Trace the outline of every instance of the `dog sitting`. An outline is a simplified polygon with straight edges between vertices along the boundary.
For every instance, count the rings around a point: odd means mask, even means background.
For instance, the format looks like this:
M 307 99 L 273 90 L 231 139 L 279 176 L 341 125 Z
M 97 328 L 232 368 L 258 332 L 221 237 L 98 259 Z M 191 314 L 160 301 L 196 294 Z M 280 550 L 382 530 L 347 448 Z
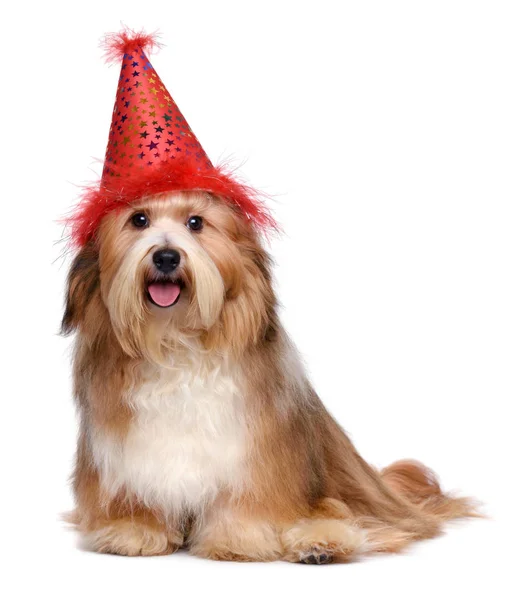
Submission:
M 346 561 L 374 552 L 397 552 L 413 541 L 437 536 L 446 520 L 475 514 L 470 500 L 443 495 L 434 475 L 419 463 L 404 460 L 378 472 L 367 464 L 321 402 L 308 381 L 297 352 L 279 321 L 271 277 L 270 259 L 262 245 L 257 227 L 232 203 L 205 191 L 172 192 L 152 195 L 104 215 L 96 234 L 79 250 L 70 269 L 63 332 L 76 332 L 73 384 L 81 421 L 73 483 L 76 506 L 71 518 L 88 549 L 129 556 L 165 555 L 185 547 L 194 555 L 220 560 L 251 561 L 281 560 L 317 564 Z

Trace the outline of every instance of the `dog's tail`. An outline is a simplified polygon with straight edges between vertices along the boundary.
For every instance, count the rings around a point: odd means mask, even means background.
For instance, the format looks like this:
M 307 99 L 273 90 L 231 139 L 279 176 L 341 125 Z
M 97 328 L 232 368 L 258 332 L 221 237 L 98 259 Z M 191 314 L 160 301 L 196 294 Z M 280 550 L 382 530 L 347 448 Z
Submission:
M 420 462 L 412 460 L 402 460 L 394 463 L 382 470 L 380 474 L 385 484 L 398 494 L 402 495 L 412 504 L 418 507 L 420 511 L 441 521 L 467 517 L 477 517 L 481 516 L 476 502 L 470 498 L 464 497 L 457 497 L 444 493 L 439 484 L 436 474 Z
M 434 473 L 421 463 L 411 460 L 401 460 L 387 467 L 378 474 L 382 486 L 398 500 L 397 510 L 400 516 L 388 518 L 375 514 L 357 519 L 355 523 L 366 531 L 369 550 L 373 552 L 399 552 L 413 541 L 435 537 L 441 532 L 443 523 L 452 519 L 483 516 L 478 509 L 478 503 L 471 498 L 454 496 L 443 492 Z

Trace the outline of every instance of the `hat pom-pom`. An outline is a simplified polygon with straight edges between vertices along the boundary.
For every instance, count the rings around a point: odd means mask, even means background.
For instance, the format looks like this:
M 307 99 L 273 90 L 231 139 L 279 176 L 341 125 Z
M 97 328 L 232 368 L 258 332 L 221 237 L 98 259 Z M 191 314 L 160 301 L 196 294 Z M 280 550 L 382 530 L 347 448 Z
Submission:
M 106 62 L 110 62 L 121 61 L 125 54 L 132 52 L 135 49 L 140 49 L 149 54 L 155 48 L 162 47 L 158 40 L 158 33 L 147 34 L 144 30 L 136 32 L 126 27 L 121 31 L 117 32 L 109 33 L 105 35 L 101 43 L 101 47 L 105 50 L 105 58 Z

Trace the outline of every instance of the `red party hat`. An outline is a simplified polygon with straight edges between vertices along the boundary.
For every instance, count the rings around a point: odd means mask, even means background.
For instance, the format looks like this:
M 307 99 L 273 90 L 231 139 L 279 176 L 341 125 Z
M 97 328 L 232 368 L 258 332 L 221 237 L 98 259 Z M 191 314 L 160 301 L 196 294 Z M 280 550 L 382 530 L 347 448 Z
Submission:
M 275 227 L 275 222 L 254 189 L 239 182 L 223 167 L 214 167 L 193 132 L 145 54 L 158 45 L 155 36 L 125 30 L 119 33 L 106 36 L 107 59 L 123 61 L 120 74 L 102 177 L 98 184 L 86 188 L 74 214 L 70 219 L 72 241 L 78 246 L 85 244 L 94 234 L 102 218 L 108 213 L 146 196 L 171 191 L 198 190 L 211 192 L 238 206 L 243 214 L 261 228 Z

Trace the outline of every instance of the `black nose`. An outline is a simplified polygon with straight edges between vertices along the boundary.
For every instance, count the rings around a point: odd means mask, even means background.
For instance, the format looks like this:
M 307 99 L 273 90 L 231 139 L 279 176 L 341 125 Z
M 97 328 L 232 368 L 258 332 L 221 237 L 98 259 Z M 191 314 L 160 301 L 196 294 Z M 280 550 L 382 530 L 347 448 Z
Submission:
M 153 255 L 153 262 L 157 269 L 163 273 L 166 274 L 170 273 L 176 269 L 180 263 L 180 254 L 176 250 L 170 249 L 157 250 Z

